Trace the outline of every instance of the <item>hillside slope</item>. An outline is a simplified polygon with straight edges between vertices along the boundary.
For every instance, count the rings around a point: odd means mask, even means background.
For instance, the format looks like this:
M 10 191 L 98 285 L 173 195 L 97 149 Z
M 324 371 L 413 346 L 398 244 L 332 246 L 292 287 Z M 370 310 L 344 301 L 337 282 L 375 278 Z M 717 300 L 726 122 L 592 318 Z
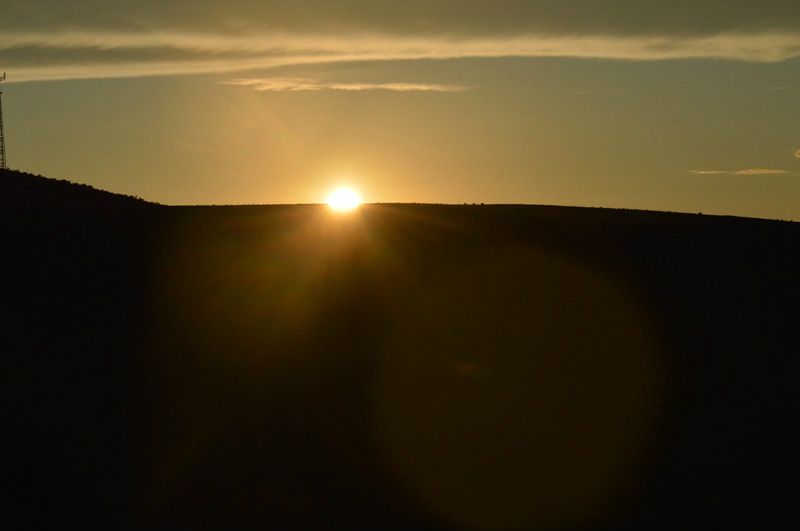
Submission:
M 27 526 L 73 523 L 142 527 L 316 527 L 661 529 L 739 527 L 779 529 L 796 522 L 792 483 L 798 472 L 794 396 L 800 368 L 796 352 L 796 302 L 800 293 L 800 225 L 789 223 L 712 216 L 534 206 L 365 205 L 356 215 L 334 215 L 321 206 L 159 207 L 98 192 L 76 199 L 58 182 L 4 183 L 0 219 L 3 248 L 3 416 L 11 420 L 2 455 L 5 516 Z M 97 203 L 131 206 L 93 208 Z
M 73 183 L 69 181 L 52 179 L 38 175 L 6 169 L 0 169 L 0 207 L 5 209 L 31 207 L 99 209 L 153 205 L 140 198 L 118 194 L 97 189 L 88 185 Z

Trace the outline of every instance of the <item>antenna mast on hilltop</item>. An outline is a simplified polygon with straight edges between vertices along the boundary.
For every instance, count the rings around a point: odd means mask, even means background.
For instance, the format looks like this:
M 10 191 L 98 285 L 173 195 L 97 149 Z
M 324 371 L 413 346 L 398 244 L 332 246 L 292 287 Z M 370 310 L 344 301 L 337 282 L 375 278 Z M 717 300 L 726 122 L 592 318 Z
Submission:
M 4 72 L 0 77 L 0 169 L 7 169 L 6 155 L 4 135 L 3 117 L 2 110 L 2 83 L 6 78 L 6 73 Z

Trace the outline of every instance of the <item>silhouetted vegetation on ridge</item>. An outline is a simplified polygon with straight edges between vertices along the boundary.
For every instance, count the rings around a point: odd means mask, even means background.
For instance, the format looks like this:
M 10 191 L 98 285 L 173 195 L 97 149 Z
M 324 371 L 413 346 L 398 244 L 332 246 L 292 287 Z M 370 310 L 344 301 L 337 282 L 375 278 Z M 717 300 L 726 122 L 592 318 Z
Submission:
M 86 184 L 76 183 L 66 180 L 58 180 L 19 171 L 4 169 L 0 169 L 0 208 L 40 206 L 51 208 L 119 208 L 123 206 L 141 206 L 155 204 L 138 197 L 114 193 L 98 189 Z

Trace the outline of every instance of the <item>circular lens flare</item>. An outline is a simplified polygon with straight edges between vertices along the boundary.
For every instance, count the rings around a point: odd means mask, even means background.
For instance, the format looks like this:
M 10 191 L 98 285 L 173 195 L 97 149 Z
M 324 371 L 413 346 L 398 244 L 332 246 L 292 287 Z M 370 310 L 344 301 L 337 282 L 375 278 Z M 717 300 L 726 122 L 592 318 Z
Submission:
M 357 208 L 361 205 L 362 201 L 360 194 L 355 189 L 347 187 L 340 187 L 333 190 L 328 196 L 326 202 L 331 209 L 338 212 L 344 212 L 353 210 Z

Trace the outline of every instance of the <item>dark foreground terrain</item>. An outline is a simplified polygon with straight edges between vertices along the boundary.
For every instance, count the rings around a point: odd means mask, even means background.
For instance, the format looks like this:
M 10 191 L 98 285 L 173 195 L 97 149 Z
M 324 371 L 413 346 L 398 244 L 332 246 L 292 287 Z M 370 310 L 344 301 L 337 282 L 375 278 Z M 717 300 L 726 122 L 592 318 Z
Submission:
M 740 218 L 542 206 L 367 205 L 353 215 L 334 215 L 322 206 L 167 207 L 74 185 L 11 172 L 0 172 L 2 410 L 0 527 L 63 527 L 73 524 L 127 527 L 328 527 L 596 529 L 797 529 L 798 453 L 798 297 L 800 293 L 800 224 Z

